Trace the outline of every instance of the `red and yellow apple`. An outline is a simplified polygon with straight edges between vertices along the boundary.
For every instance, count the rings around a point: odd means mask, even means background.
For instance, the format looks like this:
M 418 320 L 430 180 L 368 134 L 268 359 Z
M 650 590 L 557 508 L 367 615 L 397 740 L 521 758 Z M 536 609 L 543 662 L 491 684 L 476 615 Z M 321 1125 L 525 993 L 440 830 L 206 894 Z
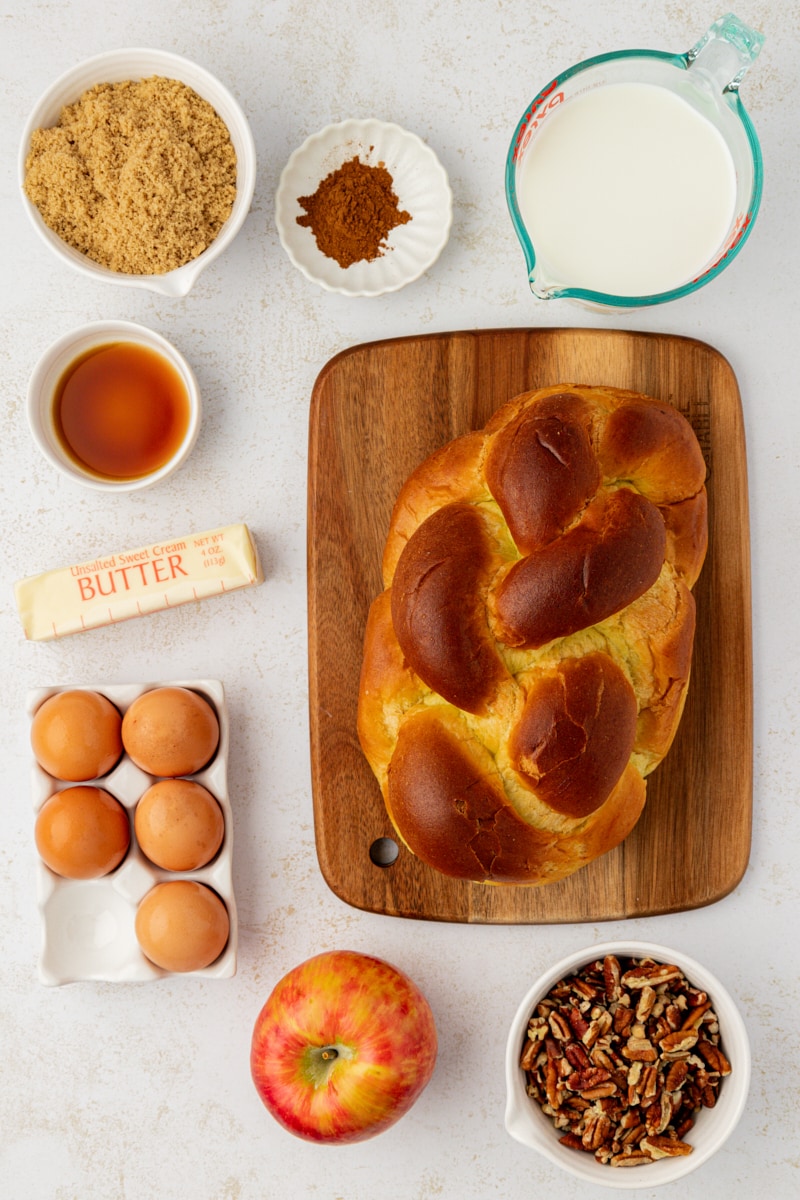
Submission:
M 257 1018 L 252 1039 L 251 1070 L 256 1089 L 268 1110 L 289 1132 L 313 1142 L 347 1143 L 367 1139 L 385 1130 L 406 1113 L 427 1084 L 433 1072 L 437 1051 L 437 1037 L 432 1011 L 420 990 L 404 973 L 381 959 L 350 951 L 333 951 L 319 954 L 294 968 L 276 985 Z

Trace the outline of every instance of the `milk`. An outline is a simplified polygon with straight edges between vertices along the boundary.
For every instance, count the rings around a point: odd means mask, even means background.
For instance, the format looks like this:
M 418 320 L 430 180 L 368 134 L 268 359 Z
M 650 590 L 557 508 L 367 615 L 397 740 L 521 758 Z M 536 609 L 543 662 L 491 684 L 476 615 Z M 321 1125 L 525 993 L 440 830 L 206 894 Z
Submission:
M 721 249 L 734 217 L 736 183 L 733 159 L 719 131 L 684 100 L 667 89 L 651 84 L 620 83 L 589 90 L 550 110 L 530 144 L 518 176 L 517 189 L 520 212 L 537 256 L 537 277 L 542 267 L 548 282 L 624 296 L 641 296 L 667 291 L 691 280 L 708 267 Z

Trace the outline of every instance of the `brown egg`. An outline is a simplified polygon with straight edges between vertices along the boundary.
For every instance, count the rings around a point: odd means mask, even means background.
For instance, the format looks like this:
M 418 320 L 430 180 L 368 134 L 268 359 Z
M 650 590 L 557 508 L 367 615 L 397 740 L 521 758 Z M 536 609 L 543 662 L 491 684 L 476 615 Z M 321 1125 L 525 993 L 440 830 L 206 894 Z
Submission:
M 101 777 L 111 770 L 122 754 L 121 715 L 108 699 L 94 691 L 72 690 L 51 695 L 37 710 L 31 723 L 31 744 L 35 757 L 44 770 L 56 778 L 71 782 L 81 782 Z
M 72 879 L 93 879 L 107 874 L 115 869 L 126 855 L 130 841 L 130 825 L 127 813 L 121 804 L 105 790 L 90 786 L 75 786 L 57 792 L 47 800 L 40 810 L 35 823 L 35 840 L 39 854 L 48 867 L 57 874 Z
M 214 755 L 219 741 L 219 725 L 215 712 L 208 702 L 197 693 L 181 687 L 164 687 L 145 692 L 135 700 L 125 714 L 122 724 L 122 741 L 130 757 L 142 770 L 157 776 L 173 777 L 192 774 L 206 765 Z
M 221 808 L 212 794 L 198 783 L 185 779 L 164 779 L 151 786 L 141 798 L 135 810 L 134 825 L 136 836 L 143 853 L 156 865 L 170 871 L 191 871 L 203 866 L 215 856 L 222 842 L 224 833 L 224 818 Z
M 136 935 L 142 950 L 148 959 L 165 970 L 180 972 L 200 970 L 216 960 L 225 948 L 229 934 L 229 920 L 226 906 L 213 890 L 198 882 L 189 880 L 177 880 L 157 884 L 144 898 L 138 908 L 135 920 Z

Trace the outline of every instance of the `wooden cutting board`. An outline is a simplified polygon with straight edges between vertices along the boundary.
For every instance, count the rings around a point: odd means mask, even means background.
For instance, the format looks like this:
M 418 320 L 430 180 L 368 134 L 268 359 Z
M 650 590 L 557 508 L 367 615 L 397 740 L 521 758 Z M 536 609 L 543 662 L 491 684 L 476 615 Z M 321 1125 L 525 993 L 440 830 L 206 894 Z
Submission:
M 348 349 L 326 364 L 315 383 L 310 412 L 308 551 L 311 758 L 317 854 L 324 877 L 336 896 L 358 908 L 391 915 L 463 922 L 528 923 L 599 921 L 679 911 L 712 903 L 729 893 L 741 879 L 749 858 L 752 804 L 752 679 L 748 502 L 743 423 L 737 381 L 727 361 L 710 346 L 689 338 L 622 331 L 559 329 L 511 329 L 441 334 L 381 341 Z M 624 844 L 563 881 L 542 887 L 490 886 L 450 879 L 431 870 L 402 847 L 393 865 L 376 865 L 369 853 L 378 839 L 395 837 L 376 782 L 358 744 L 356 714 L 363 631 L 370 602 L 381 591 L 380 560 L 393 502 L 404 479 L 429 453 L 452 438 L 482 426 L 497 407 L 522 390 L 568 382 L 627 387 L 675 404 L 692 422 L 708 464 L 710 549 L 696 592 L 698 616 L 692 679 L 682 723 L 669 755 L 649 779 L 646 811 Z

